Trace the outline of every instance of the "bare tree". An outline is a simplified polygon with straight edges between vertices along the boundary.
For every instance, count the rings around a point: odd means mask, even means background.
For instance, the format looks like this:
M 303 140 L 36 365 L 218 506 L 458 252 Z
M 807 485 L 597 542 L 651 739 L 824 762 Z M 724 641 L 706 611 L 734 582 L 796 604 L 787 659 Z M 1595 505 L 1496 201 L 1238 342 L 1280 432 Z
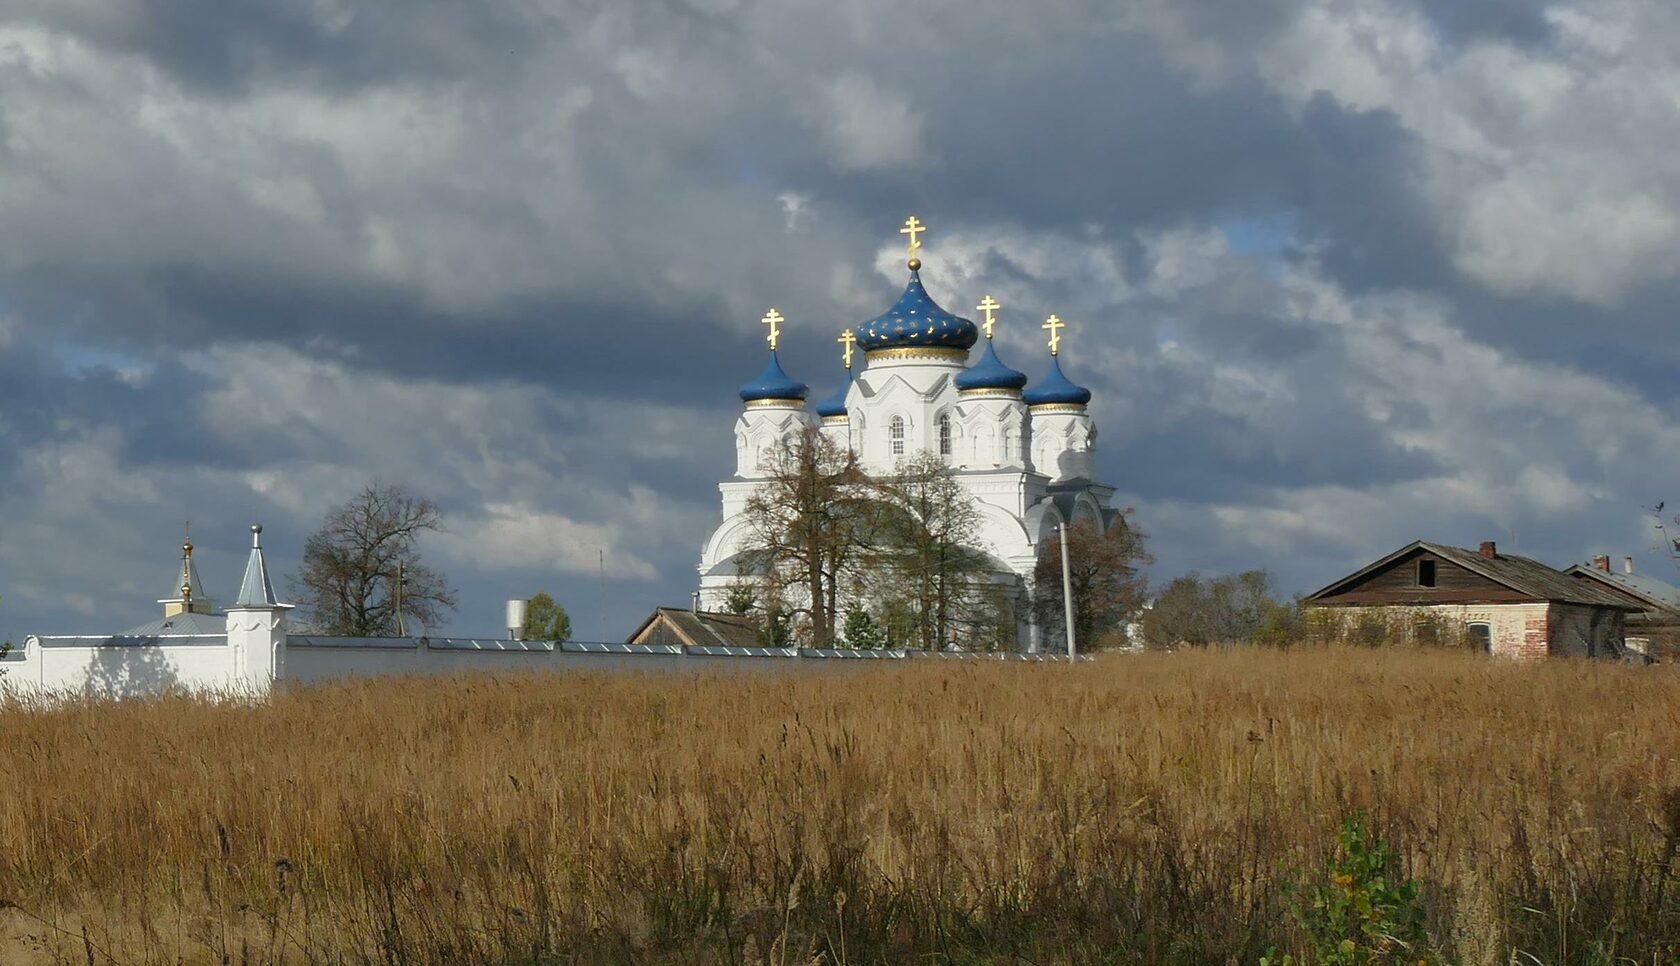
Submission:
M 812 645 L 825 648 L 834 642 L 839 589 L 871 543 L 870 531 L 875 517 L 872 495 L 855 453 L 834 443 L 809 426 L 801 434 L 777 447 L 763 468 L 769 478 L 748 498 L 744 513 L 750 532 L 741 554 L 744 568 L 752 572 L 766 597 L 775 597 L 778 607 L 764 607 L 768 621 L 805 611 Z M 803 608 L 787 606 L 795 600 L 807 605 Z
M 880 562 L 897 577 L 892 583 L 899 588 L 912 612 L 917 635 L 923 648 L 938 649 L 944 645 L 958 626 L 969 630 L 988 629 L 997 622 L 997 610 L 990 595 L 992 566 L 986 552 L 978 545 L 979 511 L 972 495 L 959 483 L 945 461 L 937 455 L 923 453 L 900 464 L 890 476 L 876 482 L 887 511 L 883 519 Z
M 1146 598 L 1147 582 L 1138 567 L 1152 561 L 1145 548 L 1146 534 L 1128 522 L 1126 509 L 1107 528 L 1100 528 L 1090 519 L 1078 520 L 1067 529 L 1069 576 L 1072 590 L 1076 638 L 1084 651 L 1098 648 L 1106 638 L 1103 632 L 1118 628 L 1141 611 Z M 1040 627 L 1047 630 L 1063 629 L 1066 622 L 1061 564 L 1061 535 L 1045 542 L 1034 570 L 1034 615 Z
M 421 563 L 416 541 L 421 532 L 441 530 L 442 518 L 435 504 L 397 487 L 373 482 L 345 504 L 330 511 L 319 530 L 306 541 L 301 570 L 291 577 L 301 606 L 322 632 L 349 636 L 395 636 L 399 629 L 399 612 L 426 625 L 441 624 L 446 612 L 456 607 L 456 595 L 442 575 Z

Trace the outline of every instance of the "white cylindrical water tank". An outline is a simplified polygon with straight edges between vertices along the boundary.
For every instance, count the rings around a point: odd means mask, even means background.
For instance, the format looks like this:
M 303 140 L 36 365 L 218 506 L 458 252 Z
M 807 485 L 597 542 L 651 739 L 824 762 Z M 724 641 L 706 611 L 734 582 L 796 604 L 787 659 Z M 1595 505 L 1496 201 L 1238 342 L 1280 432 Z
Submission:
M 509 599 L 506 604 L 506 624 L 511 639 L 518 640 L 523 639 L 523 629 L 525 625 L 529 599 Z

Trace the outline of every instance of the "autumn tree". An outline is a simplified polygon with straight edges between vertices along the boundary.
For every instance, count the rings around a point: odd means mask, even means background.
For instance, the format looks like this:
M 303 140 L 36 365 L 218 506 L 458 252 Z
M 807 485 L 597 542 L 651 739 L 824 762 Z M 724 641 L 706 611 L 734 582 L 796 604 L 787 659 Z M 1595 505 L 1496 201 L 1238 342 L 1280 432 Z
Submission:
M 446 613 L 456 607 L 455 593 L 441 574 L 422 563 L 417 543 L 420 534 L 442 529 L 442 515 L 434 503 L 399 488 L 374 482 L 326 516 L 319 530 L 306 540 L 301 569 L 291 577 L 299 604 L 320 632 L 361 637 L 398 635 L 400 623 L 399 612 L 431 627 L 441 623 Z
M 1234 575 L 1206 577 L 1194 572 L 1174 579 L 1164 586 L 1144 616 L 1144 634 L 1149 647 L 1246 643 L 1254 641 L 1279 620 L 1281 608 L 1290 607 L 1273 598 L 1270 574 L 1263 570 L 1252 570 Z
M 1078 520 L 1066 529 L 1076 639 L 1082 651 L 1097 649 L 1108 636 L 1104 633 L 1122 626 L 1142 609 L 1147 593 L 1147 581 L 1139 571 L 1140 565 L 1152 562 L 1145 545 L 1145 534 L 1129 522 L 1124 510 L 1104 529 L 1088 518 Z M 1034 607 L 1037 623 L 1043 630 L 1060 632 L 1065 640 L 1066 614 L 1063 591 L 1061 533 L 1043 544 L 1034 572 Z
M 572 628 L 568 613 L 547 592 L 539 592 L 528 601 L 522 635 L 523 639 L 535 641 L 564 641 L 570 639 Z
M 960 628 L 973 637 L 985 637 L 998 618 L 990 596 L 992 565 L 986 552 L 978 543 L 980 516 L 974 497 L 963 487 L 942 457 L 925 452 L 900 464 L 892 474 L 875 482 L 882 506 L 876 561 L 893 577 L 889 584 L 897 589 L 912 613 L 915 634 L 923 649 L 937 650 Z
M 741 552 L 742 568 L 752 574 L 766 598 L 775 597 L 778 607 L 764 607 L 768 620 L 804 614 L 808 620 L 811 644 L 822 648 L 833 644 L 840 589 L 859 564 L 871 543 L 876 511 L 872 493 L 854 452 L 831 441 L 812 426 L 804 431 L 776 448 L 763 468 L 767 478 L 748 499 L 743 512 L 749 531 Z

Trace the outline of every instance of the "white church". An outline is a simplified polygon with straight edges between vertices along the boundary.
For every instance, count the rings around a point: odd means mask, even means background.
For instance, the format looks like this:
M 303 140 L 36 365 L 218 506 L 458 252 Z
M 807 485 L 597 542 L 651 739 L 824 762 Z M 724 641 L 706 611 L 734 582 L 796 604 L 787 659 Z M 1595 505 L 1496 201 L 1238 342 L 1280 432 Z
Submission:
M 995 559 L 996 579 L 1026 596 L 1040 550 L 1060 524 L 1087 520 L 1105 528 L 1118 513 L 1110 504 L 1115 489 L 1092 478 L 1096 428 L 1087 410 L 1092 393 L 1067 379 L 1060 362 L 1063 322 L 1053 314 L 1041 327 L 1049 332 L 1047 371 L 1037 382 L 1002 362 L 992 341 L 1000 302 L 988 295 L 978 302 L 982 325 L 948 312 L 930 297 L 921 281 L 918 236 L 926 228 L 912 215 L 900 232 L 910 237 L 907 285 L 898 300 L 880 316 L 840 333 L 847 378 L 831 397 L 809 409 L 809 388 L 786 375 L 776 355 L 782 317 L 774 308 L 762 321 L 769 326 L 769 361 L 762 375 L 739 390 L 744 409 L 735 424 L 736 472 L 720 483 L 723 521 L 704 544 L 698 568 L 702 606 L 721 610 L 732 586 L 745 577 L 738 560 L 751 529 L 743 513 L 749 497 L 767 479 L 762 467 L 775 448 L 811 426 L 856 452 L 867 473 L 884 474 L 917 452 L 938 453 L 977 502 L 983 524 L 973 543 Z M 1045 642 L 1023 606 L 1018 631 L 1020 649 L 1036 653 Z M 853 373 L 853 346 L 862 348 L 865 366 Z M 986 343 L 973 365 L 970 355 L 983 334 Z

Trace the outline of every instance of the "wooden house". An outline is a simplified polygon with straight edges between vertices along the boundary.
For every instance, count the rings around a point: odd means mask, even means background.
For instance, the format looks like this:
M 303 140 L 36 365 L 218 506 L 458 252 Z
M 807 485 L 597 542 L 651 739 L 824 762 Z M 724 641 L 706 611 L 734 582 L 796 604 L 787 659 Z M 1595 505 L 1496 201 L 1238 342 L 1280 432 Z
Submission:
M 1538 659 L 1555 655 L 1622 657 L 1625 616 L 1641 609 L 1626 596 L 1525 557 L 1499 553 L 1493 541 L 1473 550 L 1420 541 L 1407 545 L 1305 598 L 1311 607 L 1373 610 L 1392 623 L 1412 626 L 1414 637 L 1439 634 L 1441 627 L 1460 629 L 1472 646 L 1490 653 L 1521 659 Z
M 1639 607 L 1639 611 L 1628 613 L 1626 620 L 1626 644 L 1630 650 L 1651 660 L 1669 662 L 1680 659 L 1680 589 L 1652 576 L 1635 572 L 1632 557 L 1625 558 L 1622 571 L 1613 571 L 1608 555 L 1598 555 L 1590 565 L 1583 564 L 1572 567 L 1566 573 L 1623 597 Z

